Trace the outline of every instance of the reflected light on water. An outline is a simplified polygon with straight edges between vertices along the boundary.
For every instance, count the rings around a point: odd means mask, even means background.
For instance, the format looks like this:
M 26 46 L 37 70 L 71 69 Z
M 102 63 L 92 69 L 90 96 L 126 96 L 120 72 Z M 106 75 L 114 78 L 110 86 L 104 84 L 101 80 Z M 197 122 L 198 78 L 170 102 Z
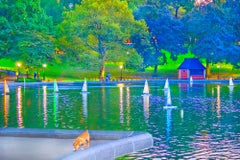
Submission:
M 57 122 L 57 118 L 58 106 L 58 93 L 54 93 L 53 99 L 54 97 L 53 102 L 53 108 L 54 120 L 55 124 Z
M 168 108 L 167 110 L 166 108 L 166 127 L 167 135 L 167 139 L 168 141 L 171 137 L 171 126 L 172 120 L 172 116 L 171 112 L 172 114 L 172 109 Z
M 232 105 L 233 99 L 232 101 L 233 96 L 233 92 L 234 86 L 229 86 L 229 100 L 231 103 Z
M 125 85 L 122 85 L 118 84 L 119 90 L 119 98 L 120 112 L 120 123 L 123 123 L 124 121 L 123 105 L 123 86 Z
M 18 126 L 19 128 L 23 128 L 24 127 L 23 123 L 22 110 L 22 93 L 21 86 L 18 86 L 17 89 L 17 110 L 18 122 Z
M 216 159 L 240 159 L 240 147 L 239 143 L 240 137 L 239 131 L 240 107 L 239 93 L 240 85 L 236 84 L 233 91 L 225 84 L 213 84 L 199 85 L 196 81 L 190 89 L 186 88 L 179 88 L 177 83 L 171 85 L 172 90 L 173 102 L 178 105 L 178 109 L 166 109 L 162 107 L 166 100 L 162 88 L 159 84 L 154 85 L 156 88 L 149 97 L 142 97 L 142 88 L 139 83 L 123 85 L 118 86 L 110 84 L 98 86 L 94 86 L 92 92 L 85 97 L 78 92 L 79 87 L 78 84 L 69 89 L 68 83 L 64 87 L 68 90 L 63 90 L 57 94 L 49 93 L 50 89 L 42 86 L 46 84 L 30 86 L 26 86 L 26 91 L 24 95 L 24 88 L 15 88 L 13 97 L 12 94 L 1 97 L 0 112 L 1 127 L 17 127 L 32 128 L 73 129 L 106 130 L 133 130 L 146 131 L 152 134 L 154 138 L 154 147 L 147 150 L 135 153 L 124 157 L 126 159 Z M 232 104 L 230 104 L 229 99 L 232 94 Z M 205 86 L 207 94 L 203 93 Z M 84 113 L 88 116 L 86 120 Z
M 149 95 L 145 95 L 147 94 L 143 95 L 143 99 L 144 113 L 145 120 L 147 123 L 150 115 L 149 112 Z
M 126 106 L 127 110 L 126 121 L 128 127 L 130 124 L 131 115 L 130 114 L 130 88 L 128 87 L 126 87 Z
M 9 95 L 5 94 L 4 95 L 4 100 L 3 98 L 4 102 L 3 105 L 4 103 L 4 109 L 3 107 L 4 111 L 4 128 L 8 127 L 8 123 L 9 109 Z
M 185 110 L 181 109 L 180 114 L 181 119 L 183 120 L 184 116 L 184 111 Z
M 216 110 L 217 114 L 217 118 L 220 118 L 221 116 L 221 112 L 220 114 L 221 110 L 221 106 L 220 93 L 220 85 L 217 85 L 217 105 Z
M 88 113 L 87 104 L 87 99 L 88 93 L 82 93 L 82 101 L 83 111 L 83 115 L 86 119 L 88 117 Z
M 45 128 L 48 122 L 47 111 L 47 86 L 44 86 L 42 87 L 43 91 L 43 102 L 42 100 L 43 104 L 43 108 L 44 122 L 44 126 Z

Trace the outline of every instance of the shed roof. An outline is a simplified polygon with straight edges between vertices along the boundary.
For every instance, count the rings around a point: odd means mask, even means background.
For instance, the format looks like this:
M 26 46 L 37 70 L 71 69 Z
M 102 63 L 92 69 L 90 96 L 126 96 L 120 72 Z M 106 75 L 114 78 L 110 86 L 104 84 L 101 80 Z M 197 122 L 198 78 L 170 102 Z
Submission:
M 205 69 L 205 68 L 201 62 L 200 62 L 198 58 L 185 58 L 183 63 L 177 68 L 180 69 Z

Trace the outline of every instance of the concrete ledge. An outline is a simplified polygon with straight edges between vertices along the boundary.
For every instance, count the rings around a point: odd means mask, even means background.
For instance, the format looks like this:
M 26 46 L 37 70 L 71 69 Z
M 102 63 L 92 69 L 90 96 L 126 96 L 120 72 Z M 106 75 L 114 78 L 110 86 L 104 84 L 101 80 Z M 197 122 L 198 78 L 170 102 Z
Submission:
M 141 150 L 152 147 L 153 145 L 153 140 L 151 135 L 147 133 L 139 133 L 141 134 L 132 135 L 134 136 L 124 138 L 114 141 L 106 143 L 101 145 L 95 146 L 86 150 L 82 151 L 75 152 L 60 158 L 58 159 L 65 160 L 111 160 L 121 156 L 127 154 Z
M 148 148 L 153 146 L 153 140 L 152 136 L 148 133 L 144 132 L 124 131 L 100 131 L 90 130 L 89 133 L 90 133 L 91 141 L 96 141 L 101 140 L 103 143 L 96 145 L 91 146 L 84 150 L 80 150 L 76 152 L 70 152 L 64 155 L 60 155 L 55 158 L 58 160 L 76 160 L 74 159 L 81 160 L 111 160 L 123 155 L 127 154 Z M 0 128 L 0 138 L 5 136 L 10 137 L 16 137 L 39 138 L 45 138 L 66 139 L 75 139 L 79 134 L 83 132 L 83 130 L 67 130 L 35 129 L 27 129 L 5 128 Z M 61 147 L 60 145 L 55 147 Z M 73 146 L 68 146 L 71 148 Z

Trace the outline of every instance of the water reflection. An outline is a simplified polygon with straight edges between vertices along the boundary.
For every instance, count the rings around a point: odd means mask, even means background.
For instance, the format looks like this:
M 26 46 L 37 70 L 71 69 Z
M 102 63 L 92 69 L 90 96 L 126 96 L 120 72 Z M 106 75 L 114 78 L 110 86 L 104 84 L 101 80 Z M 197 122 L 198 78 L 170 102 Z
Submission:
M 145 121 L 148 122 L 149 116 L 149 95 L 145 95 L 147 94 L 143 95 L 143 99 L 144 113 Z
M 232 101 L 233 97 L 233 94 L 234 86 L 228 86 L 229 88 L 229 100 L 232 105 L 233 99 Z
M 128 127 L 130 124 L 131 115 L 130 114 L 130 87 L 128 87 L 130 86 L 126 87 L 126 110 L 127 108 L 126 121 Z
M 181 119 L 183 120 L 184 116 L 184 111 L 185 110 L 181 109 L 180 114 Z
M 206 97 L 207 95 L 207 93 L 206 88 L 207 88 L 206 84 L 196 83 L 179 83 L 178 86 L 180 90 L 179 89 L 180 93 L 179 92 L 181 98 L 181 95 L 188 94 L 186 95 L 191 95 L 193 92 L 198 93 L 199 96 L 203 96 Z
M 22 113 L 22 90 L 21 86 L 18 86 L 17 89 L 17 112 L 18 122 L 18 126 L 19 128 L 23 128 L 24 127 Z
M 3 104 L 4 114 L 4 128 L 7 128 L 8 127 L 8 123 L 9 109 L 9 95 L 8 94 L 4 94 Z
M 87 104 L 88 106 L 87 101 L 87 97 L 88 93 L 82 93 L 82 101 L 83 111 L 83 115 L 86 119 L 88 117 L 88 113 Z
M 47 111 L 47 86 L 42 86 L 43 91 L 42 95 L 43 93 L 43 102 L 42 100 L 43 106 L 43 110 L 44 120 L 43 118 L 44 122 L 44 126 L 45 128 L 48 122 Z
M 57 123 L 57 119 L 58 105 L 58 93 L 54 93 L 53 100 L 53 109 L 54 119 L 55 125 Z
M 216 105 L 217 118 L 220 118 L 221 116 L 221 112 L 220 114 L 221 110 L 221 106 L 220 93 L 220 85 L 217 85 L 217 107 Z
M 124 85 L 122 84 L 118 84 L 119 90 L 119 98 L 120 112 L 120 123 L 124 123 L 124 119 L 123 106 L 123 89 Z
M 168 141 L 171 137 L 171 130 L 172 116 L 172 108 L 167 108 L 166 111 L 166 125 L 167 137 L 166 135 L 167 139 Z
M 2 120 L 1 127 L 14 127 L 19 126 L 24 123 L 24 128 L 38 128 L 51 127 L 54 129 L 80 129 L 87 125 L 89 130 L 99 129 L 100 130 L 137 130 L 146 131 L 152 134 L 154 138 L 154 147 L 147 151 L 135 153 L 130 159 L 152 159 L 156 158 L 163 159 L 201 159 L 200 155 L 205 153 L 206 149 L 213 153 L 209 154 L 209 159 L 219 159 L 227 155 L 227 159 L 240 159 L 239 144 L 239 140 L 240 136 L 239 131 L 240 102 L 238 98 L 240 95 L 238 83 L 234 88 L 234 91 L 224 85 L 208 84 L 206 86 L 207 97 L 204 97 L 203 87 L 194 82 L 192 88 L 184 90 L 178 88 L 177 84 L 171 84 L 173 99 L 173 103 L 178 105 L 179 110 L 164 109 L 160 106 L 164 105 L 165 101 L 161 87 L 157 86 L 158 91 L 154 92 L 151 97 L 141 97 L 142 89 L 138 84 L 133 86 L 129 85 L 120 87 L 112 86 L 108 87 L 104 86 L 95 87 L 93 92 L 86 97 L 80 95 L 77 90 L 69 89 L 57 94 L 51 94 L 39 85 L 39 86 L 30 87 L 26 86 L 26 93 L 23 95 L 23 87 L 15 90 L 14 96 L 10 95 L 2 96 L 1 105 L 2 111 Z M 229 96 L 232 96 L 233 103 L 229 109 Z M 216 126 L 217 116 L 221 118 L 221 124 Z M 24 99 L 30 99 L 31 102 L 26 107 Z M 85 123 L 84 113 L 88 116 Z M 84 124 L 78 119 L 84 118 Z M 86 113 L 84 110 L 86 104 Z M 53 115 L 52 119 L 49 115 Z M 147 122 L 144 122 L 144 117 Z M 208 131 L 203 133 L 202 131 Z M 204 146 L 205 144 L 210 146 Z

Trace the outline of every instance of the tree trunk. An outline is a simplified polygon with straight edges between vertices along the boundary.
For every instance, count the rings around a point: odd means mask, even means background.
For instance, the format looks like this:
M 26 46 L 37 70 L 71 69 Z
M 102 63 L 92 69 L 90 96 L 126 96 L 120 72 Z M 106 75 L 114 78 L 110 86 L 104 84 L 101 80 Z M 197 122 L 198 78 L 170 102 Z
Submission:
M 210 71 L 210 64 L 209 59 L 206 59 L 206 77 L 209 78 L 211 74 Z
M 158 70 L 158 66 L 157 63 L 154 67 L 154 71 L 153 76 L 157 76 Z
M 100 66 L 99 76 L 99 80 L 104 80 L 105 70 L 105 60 L 106 56 L 105 52 L 106 54 L 106 49 L 104 47 L 102 43 L 101 36 L 98 36 L 98 49 L 100 56 L 101 63 Z
M 105 60 L 103 59 L 102 58 L 101 62 L 99 74 L 99 78 L 100 80 L 104 80 L 105 70 Z
M 175 18 L 178 18 L 178 13 L 179 7 L 176 7 L 175 10 Z

